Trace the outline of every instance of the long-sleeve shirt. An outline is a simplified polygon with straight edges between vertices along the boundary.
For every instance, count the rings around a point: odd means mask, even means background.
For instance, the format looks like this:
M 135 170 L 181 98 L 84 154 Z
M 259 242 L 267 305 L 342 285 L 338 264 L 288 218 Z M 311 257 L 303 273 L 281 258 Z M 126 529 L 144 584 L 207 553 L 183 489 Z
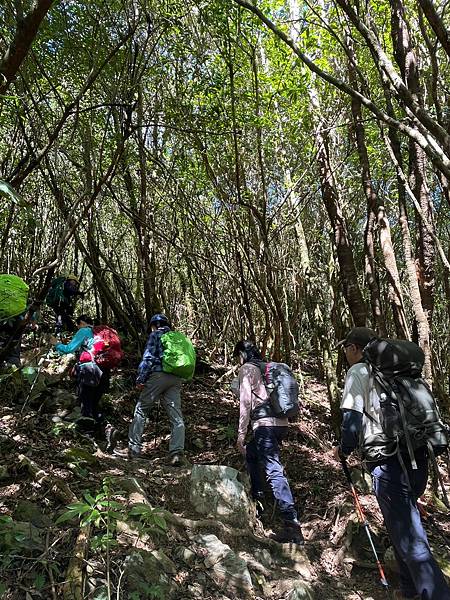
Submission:
M 239 371 L 240 413 L 239 417 L 238 438 L 244 440 L 251 418 L 251 413 L 253 409 L 268 401 L 268 394 L 264 384 L 261 372 L 257 366 L 250 363 L 245 363 Z M 253 430 L 260 426 L 288 426 L 288 418 L 267 417 L 251 421 L 251 425 Z
M 170 331 L 170 327 L 166 326 L 159 328 L 151 333 L 148 338 L 141 362 L 140 363 L 138 369 L 138 375 L 135 383 L 141 384 L 145 383 L 152 372 L 162 371 L 163 346 L 161 340 L 162 335 Z
M 55 345 L 55 350 L 62 354 L 67 354 L 74 353 L 78 350 L 83 346 L 86 346 L 88 349 L 92 344 L 93 336 L 94 336 L 92 327 L 84 327 L 79 329 L 70 342 L 66 344 L 59 343 Z

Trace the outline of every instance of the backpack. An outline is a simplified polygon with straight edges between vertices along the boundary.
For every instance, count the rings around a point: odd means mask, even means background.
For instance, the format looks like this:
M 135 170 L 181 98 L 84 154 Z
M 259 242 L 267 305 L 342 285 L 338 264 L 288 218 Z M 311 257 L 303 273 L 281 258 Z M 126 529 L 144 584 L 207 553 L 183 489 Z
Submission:
M 61 304 L 67 304 L 67 300 L 64 294 L 64 285 L 66 278 L 63 276 L 56 278 L 52 280 L 51 286 L 47 294 L 46 299 L 46 304 L 50 307 L 56 309 L 60 308 Z
M 421 377 L 424 360 L 424 353 L 415 343 L 404 340 L 373 339 L 364 349 L 363 353 L 364 361 L 369 365 L 370 377 L 369 390 L 373 389 L 373 382 L 378 383 L 379 395 L 379 423 L 364 410 L 364 415 L 376 426 L 370 435 L 366 434 L 361 442 L 362 457 L 368 462 L 378 462 L 397 454 L 401 463 L 403 455 L 409 454 L 412 467 L 416 469 L 415 451 L 422 448 L 427 448 L 431 459 L 435 461 L 436 456 L 446 451 L 448 447 L 448 429 L 442 421 L 435 399 L 429 386 Z
M 29 286 L 18 276 L 10 274 L 0 274 L 0 321 L 4 321 L 20 315 L 26 310 L 28 297 Z
M 117 332 L 107 325 L 94 326 L 93 331 L 94 336 L 91 348 L 82 352 L 79 361 L 81 364 L 93 361 L 102 369 L 113 369 L 118 367 L 123 357 L 120 338 Z
M 259 406 L 252 410 L 251 419 L 255 420 L 266 417 L 292 418 L 298 414 L 300 409 L 299 402 L 299 388 L 298 383 L 290 367 L 284 363 L 256 361 L 250 361 L 260 369 L 265 386 L 269 395 L 269 400 L 264 404 Z
M 172 374 L 186 380 L 192 379 L 195 370 L 196 358 L 195 350 L 192 343 L 186 335 L 176 331 L 168 331 L 161 336 L 161 341 L 163 349 L 162 364 L 162 368 L 164 372 Z

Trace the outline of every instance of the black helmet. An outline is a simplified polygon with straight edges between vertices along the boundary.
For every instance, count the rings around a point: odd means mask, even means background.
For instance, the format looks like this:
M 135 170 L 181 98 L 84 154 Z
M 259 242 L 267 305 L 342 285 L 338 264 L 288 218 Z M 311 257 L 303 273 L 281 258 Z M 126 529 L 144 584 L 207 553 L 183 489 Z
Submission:
M 158 326 L 168 325 L 169 323 L 167 316 L 161 313 L 157 313 L 152 316 L 150 320 L 149 325 L 150 326 L 154 324 Z
M 262 356 L 260 352 L 254 343 L 248 340 L 240 340 L 236 345 L 233 352 L 233 356 L 236 357 L 241 355 L 246 363 L 251 360 L 262 360 Z

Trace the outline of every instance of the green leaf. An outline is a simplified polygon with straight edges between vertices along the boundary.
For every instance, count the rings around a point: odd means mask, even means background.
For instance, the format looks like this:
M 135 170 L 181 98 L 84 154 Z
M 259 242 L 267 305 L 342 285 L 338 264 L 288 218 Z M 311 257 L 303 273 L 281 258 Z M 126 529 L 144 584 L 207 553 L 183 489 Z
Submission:
M 154 514 L 153 516 L 155 524 L 163 530 L 166 530 L 167 528 L 167 524 L 164 518 L 161 516 L 157 514 Z
M 78 513 L 75 511 L 70 510 L 64 513 L 55 521 L 55 524 L 65 523 L 63 522 L 69 521 L 77 517 Z
M 46 579 L 44 575 L 40 573 L 36 575 L 34 582 L 34 587 L 39 591 L 43 588 L 46 582 Z

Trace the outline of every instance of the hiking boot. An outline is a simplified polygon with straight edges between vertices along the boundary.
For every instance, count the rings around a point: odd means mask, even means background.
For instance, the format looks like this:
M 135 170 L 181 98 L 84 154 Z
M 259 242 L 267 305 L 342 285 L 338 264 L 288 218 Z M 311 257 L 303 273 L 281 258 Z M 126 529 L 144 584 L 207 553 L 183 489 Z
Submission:
M 304 546 L 305 542 L 301 529 L 300 523 L 296 520 L 290 521 L 285 521 L 285 525 L 283 531 L 282 531 L 271 538 L 280 543 L 293 543 L 300 546 Z
M 393 599 L 396 600 L 420 600 L 420 596 L 416 595 L 411 596 L 409 595 L 404 595 L 402 591 L 397 589 L 398 590 L 394 590 L 393 595 Z
M 138 452 L 130 448 L 125 448 L 127 449 L 114 449 L 112 453 L 115 457 L 116 456 L 120 458 L 132 460 L 141 458 L 141 456 L 140 452 Z
M 187 461 L 183 453 L 177 453 L 170 455 L 168 460 L 167 462 L 168 466 L 177 467 L 182 467 L 187 466 Z
M 116 446 L 119 437 L 119 433 L 117 429 L 116 429 L 111 425 L 107 425 L 106 430 L 105 428 L 105 433 L 107 444 L 105 448 L 105 452 L 112 454 Z
M 91 417 L 81 416 L 75 420 L 75 427 L 78 432 L 83 434 L 94 435 L 95 433 L 97 422 Z

